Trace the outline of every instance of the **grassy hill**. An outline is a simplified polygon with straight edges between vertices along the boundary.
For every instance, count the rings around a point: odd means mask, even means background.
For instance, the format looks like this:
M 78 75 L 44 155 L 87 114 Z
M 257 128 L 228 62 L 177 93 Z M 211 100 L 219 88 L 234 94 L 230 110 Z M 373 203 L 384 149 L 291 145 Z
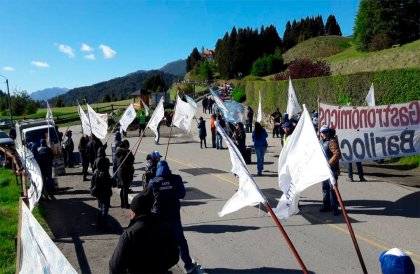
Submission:
M 322 36 L 318 37 L 312 38 L 298 44 L 283 54 L 283 59 L 286 64 L 290 63 L 297 59 L 309 59 L 313 60 L 326 57 L 337 54 L 342 52 L 351 46 L 351 38 L 344 37 L 338 36 Z
M 330 64 L 331 71 L 333 75 L 348 74 L 359 72 L 377 71 L 404 68 L 420 67 L 420 40 L 418 40 L 404 45 L 400 47 L 392 48 L 374 52 L 360 52 L 355 49 L 353 45 L 340 53 L 330 56 L 324 59 Z

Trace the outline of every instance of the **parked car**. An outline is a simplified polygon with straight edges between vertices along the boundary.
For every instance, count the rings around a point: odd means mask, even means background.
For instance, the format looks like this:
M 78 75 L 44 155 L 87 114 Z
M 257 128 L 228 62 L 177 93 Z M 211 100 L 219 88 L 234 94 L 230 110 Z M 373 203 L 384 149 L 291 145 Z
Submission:
M 12 125 L 12 120 L 9 118 L 3 118 L 1 119 L 0 120 L 0 128 L 10 128 Z
M 15 146 L 15 144 L 13 140 L 11 139 L 7 133 L 1 130 L 0 131 L 0 145 L 4 146 L 13 147 Z

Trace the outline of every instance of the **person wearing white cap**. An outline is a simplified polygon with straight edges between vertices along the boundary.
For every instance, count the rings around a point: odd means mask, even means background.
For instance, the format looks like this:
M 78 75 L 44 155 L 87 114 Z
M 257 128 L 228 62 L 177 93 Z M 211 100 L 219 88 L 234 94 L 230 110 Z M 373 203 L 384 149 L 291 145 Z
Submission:
M 379 257 L 379 261 L 381 266 L 381 270 L 383 274 L 415 274 L 415 267 L 410 257 L 406 253 L 401 250 L 397 248 L 393 248 L 389 250 L 382 252 Z
M 341 152 L 339 146 L 338 141 L 335 136 L 334 130 L 330 128 L 326 125 L 323 125 L 320 130 L 321 144 L 324 150 L 326 157 L 334 176 L 337 184 L 338 182 L 338 177 L 340 173 L 339 165 L 339 161 L 341 157 Z M 335 216 L 339 215 L 338 207 L 338 203 L 336 194 L 329 180 L 327 180 L 322 182 L 323 198 L 323 205 L 320 209 L 320 212 L 326 212 L 332 210 Z

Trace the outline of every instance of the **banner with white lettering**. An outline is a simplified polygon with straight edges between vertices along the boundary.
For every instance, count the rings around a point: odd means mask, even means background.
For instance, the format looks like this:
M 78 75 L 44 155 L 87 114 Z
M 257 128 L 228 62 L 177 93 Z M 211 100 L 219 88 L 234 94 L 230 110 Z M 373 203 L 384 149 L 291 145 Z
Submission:
M 408 103 L 368 107 L 356 106 L 334 106 L 321 103 L 319 107 L 319 126 L 325 124 L 336 129 L 336 133 L 338 138 L 342 155 L 341 161 L 345 163 L 379 159 L 390 157 L 399 157 L 417 154 L 420 154 L 420 101 L 414 101 Z
M 36 206 L 42 194 L 43 183 L 42 174 L 39 166 L 32 153 L 32 152 L 25 150 L 27 149 L 18 148 L 17 151 L 20 158 L 24 166 L 28 176 L 30 183 L 31 183 L 27 193 L 28 194 L 29 206 L 31 212 L 35 206 Z
M 22 203 L 21 241 L 21 264 L 19 272 L 23 274 L 30 273 L 52 273 L 75 274 L 77 273 L 73 267 L 64 256 L 32 214 L 28 209 L 25 203 Z

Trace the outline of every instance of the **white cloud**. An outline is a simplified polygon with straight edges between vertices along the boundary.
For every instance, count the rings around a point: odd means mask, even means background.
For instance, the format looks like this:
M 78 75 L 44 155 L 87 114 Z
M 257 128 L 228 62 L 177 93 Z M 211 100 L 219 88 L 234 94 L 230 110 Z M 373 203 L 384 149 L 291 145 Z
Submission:
M 15 69 L 14 68 L 9 66 L 7 66 L 3 67 L 3 70 L 6 71 L 14 71 Z
M 89 52 L 93 51 L 93 48 L 88 45 L 89 44 L 84 43 L 83 42 L 80 50 L 82 51 Z
M 102 51 L 105 59 L 111 59 L 115 57 L 117 53 L 117 52 L 112 49 L 109 47 L 105 45 L 101 44 L 99 47 Z
M 84 56 L 85 58 L 86 59 L 91 60 L 95 60 L 96 58 L 94 54 L 89 54 Z
M 61 44 L 59 45 L 58 46 L 59 51 L 65 54 L 70 58 L 71 58 L 75 57 L 74 49 L 67 45 Z
M 36 61 L 32 61 L 31 63 L 33 66 L 45 68 L 49 67 L 49 64 L 45 62 Z

